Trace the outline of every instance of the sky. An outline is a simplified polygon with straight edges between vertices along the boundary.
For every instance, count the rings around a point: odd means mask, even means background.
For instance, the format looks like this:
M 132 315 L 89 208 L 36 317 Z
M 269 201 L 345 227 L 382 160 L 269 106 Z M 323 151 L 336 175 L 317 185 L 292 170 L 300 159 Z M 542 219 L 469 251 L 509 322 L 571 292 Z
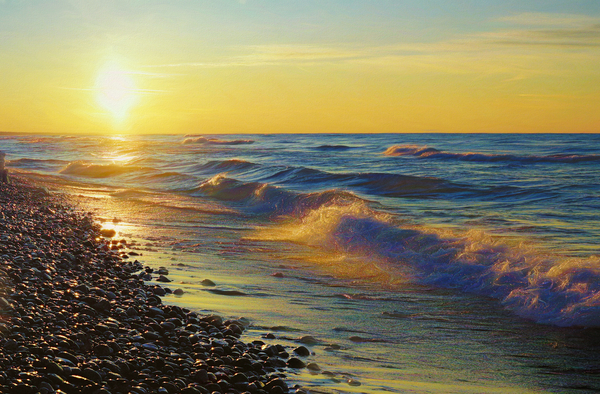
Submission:
M 0 131 L 44 133 L 208 133 L 294 133 L 521 132 L 600 132 L 600 0 L 559 0 L 450 0 L 168 0 L 101 0 L 0 0 Z

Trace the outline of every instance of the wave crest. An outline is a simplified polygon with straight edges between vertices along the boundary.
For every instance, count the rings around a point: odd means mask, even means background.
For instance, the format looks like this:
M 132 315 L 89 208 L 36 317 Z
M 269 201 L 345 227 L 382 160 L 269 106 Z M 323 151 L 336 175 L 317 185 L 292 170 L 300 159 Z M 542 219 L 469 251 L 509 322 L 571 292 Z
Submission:
M 244 182 L 219 174 L 202 183 L 193 193 L 221 200 L 242 203 L 242 208 L 249 213 L 277 217 L 289 216 L 300 217 L 320 206 L 328 204 L 336 204 L 345 205 L 358 201 L 364 201 L 352 193 L 339 190 L 329 190 L 311 193 L 297 193 L 265 183 L 255 182 Z
M 80 161 L 70 163 L 59 172 L 62 174 L 93 178 L 106 178 L 116 176 L 135 171 L 139 171 L 143 168 L 134 166 L 128 166 L 114 163 L 102 164 L 96 164 Z
M 224 140 L 216 138 L 209 138 L 204 136 L 200 136 L 196 137 L 191 136 L 184 139 L 182 144 L 191 144 L 214 145 L 235 145 L 252 144 L 256 141 L 247 139 L 227 140 Z
M 462 153 L 441 151 L 427 146 L 407 145 L 395 145 L 386 149 L 383 154 L 387 156 L 411 156 L 423 158 L 452 159 L 464 161 L 481 162 L 510 162 L 533 163 L 552 163 L 550 162 L 565 163 L 594 162 L 600 161 L 600 155 L 557 154 L 551 155 L 523 155 L 501 154 L 491 154 L 475 152 L 470 152 Z
M 272 241 L 286 241 L 308 245 L 321 256 L 354 256 L 353 259 L 337 259 L 335 268 L 343 276 L 350 272 L 357 277 L 364 280 L 374 277 L 372 269 L 365 268 L 368 262 L 387 275 L 381 277 L 387 284 L 408 281 L 420 284 L 457 289 L 498 299 L 507 308 L 522 317 L 546 324 L 561 326 L 600 326 L 600 261 L 598 257 L 583 259 L 544 255 L 532 248 L 504 244 L 481 232 L 470 231 L 460 236 L 448 231 L 398 224 L 381 213 L 372 210 L 365 204 L 333 204 L 320 205 L 302 217 L 258 232 L 257 239 Z

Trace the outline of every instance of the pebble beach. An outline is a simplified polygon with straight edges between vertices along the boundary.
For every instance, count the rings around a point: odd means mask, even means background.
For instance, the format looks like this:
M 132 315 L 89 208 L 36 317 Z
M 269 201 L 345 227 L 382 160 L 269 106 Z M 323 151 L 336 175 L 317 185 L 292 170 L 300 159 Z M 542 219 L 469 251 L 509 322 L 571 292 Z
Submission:
M 32 393 L 129 393 L 136 394 L 157 393 L 174 394 L 241 393 L 272 394 L 304 391 L 297 387 L 290 389 L 284 380 L 287 368 L 304 368 L 308 350 L 301 346 L 294 349 L 256 341 L 245 343 L 240 338 L 247 323 L 243 320 L 227 320 L 215 315 L 202 315 L 184 308 L 163 303 L 161 296 L 171 292 L 169 288 L 144 283 L 148 276 L 160 278 L 157 271 L 126 255 L 126 240 L 113 240 L 103 236 L 92 215 L 78 212 L 62 197 L 35 186 L 22 177 L 17 177 L 0 185 L 0 257 L 1 263 L 0 392 L 25 394 Z

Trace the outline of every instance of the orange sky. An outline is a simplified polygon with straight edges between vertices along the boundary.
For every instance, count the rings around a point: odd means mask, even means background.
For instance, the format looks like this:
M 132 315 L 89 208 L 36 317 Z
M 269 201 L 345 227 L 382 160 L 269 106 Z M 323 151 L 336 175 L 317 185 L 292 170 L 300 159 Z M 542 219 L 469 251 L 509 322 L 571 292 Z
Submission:
M 387 132 L 600 132 L 600 3 L 525 0 L 518 2 L 469 1 L 454 7 L 440 0 L 396 2 L 332 1 L 281 2 L 252 0 L 242 1 L 121 2 L 115 1 L 0 1 L 0 127 L 1 131 L 52 133 L 230 133 Z

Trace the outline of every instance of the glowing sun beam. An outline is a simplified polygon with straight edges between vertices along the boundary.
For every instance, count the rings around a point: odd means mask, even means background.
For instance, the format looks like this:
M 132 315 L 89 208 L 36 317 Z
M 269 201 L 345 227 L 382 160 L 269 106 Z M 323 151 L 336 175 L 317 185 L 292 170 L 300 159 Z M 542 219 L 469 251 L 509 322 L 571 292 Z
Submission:
M 131 108 L 137 100 L 135 84 L 129 73 L 123 70 L 116 65 L 112 64 L 100 71 L 96 81 L 96 99 L 99 104 L 112 115 L 113 119 L 119 123 L 125 121 Z

